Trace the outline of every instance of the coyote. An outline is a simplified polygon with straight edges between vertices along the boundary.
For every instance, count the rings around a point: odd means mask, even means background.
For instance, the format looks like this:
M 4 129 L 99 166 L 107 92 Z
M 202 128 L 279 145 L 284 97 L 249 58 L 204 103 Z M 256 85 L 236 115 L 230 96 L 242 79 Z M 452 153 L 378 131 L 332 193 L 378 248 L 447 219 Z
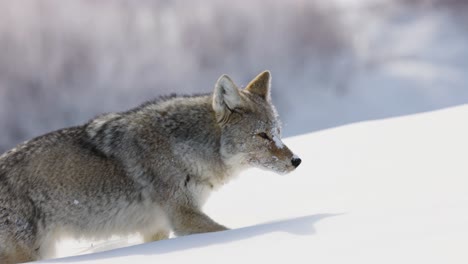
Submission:
M 115 235 L 141 234 L 145 242 L 168 238 L 171 231 L 177 236 L 226 230 L 225 226 L 218 224 L 200 210 L 211 192 L 226 183 L 245 168 L 257 167 L 280 173 L 287 173 L 298 167 L 301 161 L 281 140 L 280 122 L 270 96 L 271 74 L 266 70 L 252 80 L 244 89 L 239 89 L 227 75 L 222 75 L 215 84 L 214 93 L 194 96 L 172 96 L 157 99 L 126 112 L 104 114 L 93 119 L 84 125 L 62 129 L 36 138 L 22 144 L 0 156 L 0 263 L 12 263 L 37 260 L 53 256 L 55 239 L 65 234 L 88 238 L 104 238 Z

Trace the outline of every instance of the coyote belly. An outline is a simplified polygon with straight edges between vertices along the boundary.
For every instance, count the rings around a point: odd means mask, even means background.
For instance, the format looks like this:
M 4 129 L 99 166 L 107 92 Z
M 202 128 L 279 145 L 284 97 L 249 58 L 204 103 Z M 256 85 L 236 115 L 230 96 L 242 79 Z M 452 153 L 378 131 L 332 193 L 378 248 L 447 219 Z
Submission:
M 257 167 L 281 173 L 287 173 L 295 169 L 301 161 L 280 139 L 280 122 L 270 97 L 271 73 L 265 71 L 252 80 L 245 89 L 239 89 L 228 76 L 224 75 L 217 80 L 213 93 L 195 96 L 176 96 L 161 98 L 144 104 L 127 112 L 104 114 L 93 119 L 84 125 L 62 129 L 31 140 L 0 156 L 0 263 L 13 263 L 41 259 L 52 255 L 54 240 L 63 233 L 91 238 L 104 238 L 114 235 L 141 234 L 145 241 L 166 239 L 172 231 L 177 236 L 226 230 L 225 226 L 217 223 L 201 211 L 202 207 L 211 192 L 226 183 L 245 168 Z

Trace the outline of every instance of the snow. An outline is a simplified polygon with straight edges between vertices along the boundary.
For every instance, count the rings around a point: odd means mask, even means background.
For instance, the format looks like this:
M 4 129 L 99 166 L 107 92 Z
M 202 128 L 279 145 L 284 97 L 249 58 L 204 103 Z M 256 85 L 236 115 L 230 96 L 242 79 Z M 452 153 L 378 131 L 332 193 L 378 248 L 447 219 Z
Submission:
M 280 149 L 284 148 L 284 144 L 283 143 L 279 137 L 275 135 L 275 136 L 272 137 L 273 142 L 274 142 L 276 147 Z
M 248 171 L 213 195 L 204 209 L 213 219 L 234 229 L 223 232 L 194 235 L 68 258 L 43 261 L 42 263 L 228 263 L 414 263 L 468 263 L 468 162 L 468 105 L 438 111 L 384 120 L 358 123 L 286 139 L 285 144 L 301 157 L 302 163 L 295 172 L 282 176 L 254 169 Z M 89 248 L 90 242 L 81 242 L 82 249 L 68 242 L 60 244 L 59 255 L 84 253 L 116 246 L 131 245 L 139 241 L 119 238 Z

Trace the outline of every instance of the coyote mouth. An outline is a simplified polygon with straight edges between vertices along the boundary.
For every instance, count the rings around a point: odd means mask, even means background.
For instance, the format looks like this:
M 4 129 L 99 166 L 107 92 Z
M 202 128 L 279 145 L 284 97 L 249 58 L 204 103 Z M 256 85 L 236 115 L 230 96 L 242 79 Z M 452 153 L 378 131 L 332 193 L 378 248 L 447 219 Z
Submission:
M 250 163 L 251 164 L 255 167 L 265 170 L 274 172 L 281 175 L 285 175 L 295 170 L 297 168 L 293 166 L 285 164 L 278 164 L 278 160 L 274 161 L 276 162 L 263 163 L 258 160 L 256 160 L 252 159 Z

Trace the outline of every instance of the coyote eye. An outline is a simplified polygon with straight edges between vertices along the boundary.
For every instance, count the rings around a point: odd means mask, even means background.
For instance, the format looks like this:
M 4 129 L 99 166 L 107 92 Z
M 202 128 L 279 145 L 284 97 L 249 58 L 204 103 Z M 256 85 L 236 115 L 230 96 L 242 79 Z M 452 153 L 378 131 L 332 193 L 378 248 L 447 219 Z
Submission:
M 258 133 L 257 135 L 262 138 L 268 140 L 272 141 L 271 140 L 270 137 L 264 132 L 260 132 L 262 133 Z

